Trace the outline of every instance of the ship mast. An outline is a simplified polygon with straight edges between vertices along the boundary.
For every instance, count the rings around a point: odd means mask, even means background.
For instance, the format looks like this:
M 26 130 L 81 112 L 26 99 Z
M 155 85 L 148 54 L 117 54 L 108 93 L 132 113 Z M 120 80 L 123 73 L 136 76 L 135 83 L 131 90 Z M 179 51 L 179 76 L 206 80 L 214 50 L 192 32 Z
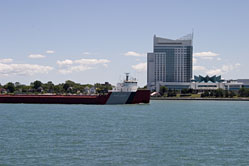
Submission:
M 126 77 L 126 80 L 128 83 L 129 79 L 129 74 L 131 73 L 125 73 Z

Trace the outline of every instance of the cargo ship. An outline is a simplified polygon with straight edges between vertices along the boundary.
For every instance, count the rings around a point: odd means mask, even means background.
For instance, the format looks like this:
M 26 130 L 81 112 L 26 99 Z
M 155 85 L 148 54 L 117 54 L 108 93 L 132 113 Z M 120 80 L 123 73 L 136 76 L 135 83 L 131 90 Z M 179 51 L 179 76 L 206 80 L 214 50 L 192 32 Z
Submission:
M 87 95 L 0 95 L 0 103 L 18 103 L 41 104 L 102 104 L 100 105 L 107 104 L 130 104 L 149 103 L 150 101 L 150 91 L 148 90 L 139 90 L 137 87 L 137 81 L 135 80 L 131 80 L 129 79 L 129 75 L 130 74 L 126 73 L 126 79 L 122 82 L 117 84 L 117 86 L 112 90 L 105 94 Z

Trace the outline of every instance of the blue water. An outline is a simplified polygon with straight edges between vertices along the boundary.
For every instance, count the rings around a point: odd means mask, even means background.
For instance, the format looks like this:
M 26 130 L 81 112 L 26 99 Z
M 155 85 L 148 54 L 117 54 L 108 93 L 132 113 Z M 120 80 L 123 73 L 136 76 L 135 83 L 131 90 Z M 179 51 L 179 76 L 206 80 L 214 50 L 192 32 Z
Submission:
M 74 165 L 95 166 L 146 165 L 150 166 L 165 165 L 173 166 L 182 165 L 199 165 L 203 166 L 218 165 L 230 166 L 245 165 L 249 165 L 249 102 L 228 101 L 151 101 L 151 104 L 135 105 L 106 105 L 102 106 L 90 105 L 48 105 L 14 104 L 0 104 L 0 165 L 52 165 Z

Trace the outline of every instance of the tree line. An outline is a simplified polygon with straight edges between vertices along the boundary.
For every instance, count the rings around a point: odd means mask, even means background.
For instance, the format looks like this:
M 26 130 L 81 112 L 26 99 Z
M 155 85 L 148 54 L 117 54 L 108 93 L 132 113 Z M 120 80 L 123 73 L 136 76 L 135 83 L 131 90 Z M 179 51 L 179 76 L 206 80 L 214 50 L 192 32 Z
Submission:
M 8 84 L 2 85 L 0 84 L 1 93 L 18 93 L 23 94 L 42 93 L 48 93 L 63 94 L 68 93 L 73 94 L 86 93 L 86 90 L 89 89 L 94 88 L 97 94 L 98 93 L 105 93 L 112 89 L 112 85 L 107 82 L 103 84 L 99 83 L 93 84 L 84 84 L 76 83 L 70 80 L 65 81 L 65 83 L 60 83 L 56 85 L 51 81 L 49 81 L 46 83 L 42 83 L 41 81 L 37 80 L 33 82 L 32 82 L 28 85 L 22 84 L 18 82 L 13 83 L 11 82 L 6 83 Z

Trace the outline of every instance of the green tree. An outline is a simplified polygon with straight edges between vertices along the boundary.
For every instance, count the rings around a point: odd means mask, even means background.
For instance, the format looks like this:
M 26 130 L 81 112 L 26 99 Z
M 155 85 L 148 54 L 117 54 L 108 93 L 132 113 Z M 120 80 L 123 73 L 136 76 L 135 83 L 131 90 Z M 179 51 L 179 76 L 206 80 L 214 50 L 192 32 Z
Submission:
M 33 87 L 33 88 L 37 90 L 39 87 L 42 87 L 42 82 L 38 80 L 36 80 L 35 82 L 34 80 Z
M 52 93 L 54 90 L 54 85 L 52 81 L 50 81 L 47 83 L 48 87 L 48 92 Z
M 191 88 L 189 88 L 188 91 L 188 93 L 192 93 L 190 94 L 194 93 L 194 90 Z
M 232 98 L 237 95 L 235 93 L 234 91 L 230 91 L 229 93 L 229 97 Z
M 22 84 L 20 88 L 23 94 L 24 93 L 28 93 L 31 88 L 31 86 L 23 85 Z
M 172 97 L 176 96 L 176 91 L 171 89 L 169 89 L 168 92 L 167 97 Z
M 201 94 L 201 97 L 209 97 L 210 93 L 209 95 L 209 91 L 203 91 L 205 92 Z
M 65 92 L 67 92 L 70 86 L 69 84 L 65 83 L 64 85 L 63 83 L 63 88 Z
M 189 93 L 188 89 L 182 89 L 181 92 L 181 94 L 185 94 Z
M 214 96 L 217 97 L 223 97 L 224 95 L 224 90 L 219 88 L 219 90 L 218 88 L 215 92 L 214 90 Z
M 22 85 L 21 84 L 20 82 L 19 82 L 15 82 L 15 86 L 16 88 Z
M 11 82 L 8 83 L 3 87 L 9 91 L 7 92 L 13 93 L 15 90 L 15 85 Z
M 63 88 L 65 92 L 69 92 L 72 93 L 75 88 L 76 84 L 76 83 L 70 80 L 68 80 L 63 84 Z
M 159 93 L 163 96 L 168 90 L 169 89 L 165 86 L 160 86 Z
M 212 97 L 216 94 L 215 93 L 214 91 L 210 91 L 209 96 Z
M 47 83 L 43 84 L 42 88 L 43 88 L 44 91 L 50 93 L 54 92 L 54 83 L 53 85 L 52 81 L 48 81 Z
M 107 93 L 109 89 L 110 91 L 112 89 L 112 85 L 107 82 L 106 82 L 103 84 L 98 83 L 94 84 L 94 86 L 96 89 L 97 93 Z
M 249 97 L 249 89 L 247 88 L 242 87 L 239 91 L 238 93 L 240 97 Z
M 230 94 L 228 90 L 225 90 L 224 94 L 226 98 L 229 97 L 229 93 Z
M 60 94 L 64 92 L 63 85 L 65 84 L 57 84 L 59 85 L 55 85 L 54 88 L 55 93 Z
M 22 90 L 23 85 L 19 82 L 15 82 L 14 86 L 15 84 L 15 91 L 21 92 Z

